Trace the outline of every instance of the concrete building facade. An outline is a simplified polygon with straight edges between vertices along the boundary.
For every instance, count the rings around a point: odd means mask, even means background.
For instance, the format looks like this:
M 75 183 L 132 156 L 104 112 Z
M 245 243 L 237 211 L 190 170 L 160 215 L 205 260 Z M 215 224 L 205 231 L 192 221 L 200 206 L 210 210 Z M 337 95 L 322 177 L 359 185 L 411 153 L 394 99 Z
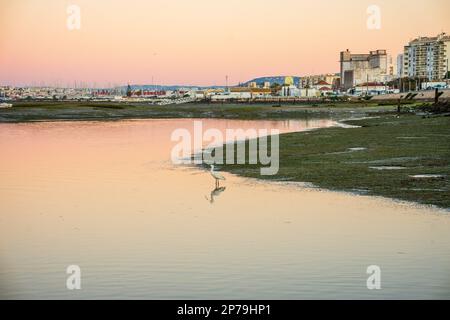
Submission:
M 368 82 L 375 82 L 384 83 L 390 79 L 390 70 L 388 70 L 388 58 L 386 50 L 382 50 L 370 51 L 369 54 L 352 54 L 348 49 L 340 53 L 340 65 L 341 85 L 341 89 L 347 90 L 361 84 Z

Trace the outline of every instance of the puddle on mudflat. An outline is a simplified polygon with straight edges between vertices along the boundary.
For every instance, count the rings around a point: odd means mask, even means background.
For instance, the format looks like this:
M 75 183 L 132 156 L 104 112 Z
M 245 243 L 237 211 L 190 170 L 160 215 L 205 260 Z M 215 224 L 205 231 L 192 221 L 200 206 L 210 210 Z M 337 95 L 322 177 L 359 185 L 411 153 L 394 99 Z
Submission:
M 410 176 L 411 178 L 418 179 L 444 179 L 445 177 L 445 175 L 435 174 L 422 174 L 420 175 L 414 175 Z
M 371 169 L 376 170 L 402 170 L 407 169 L 406 167 L 394 166 L 376 166 L 372 167 L 368 167 Z
M 397 137 L 397 139 L 402 139 L 411 140 L 422 139 L 426 139 L 426 137 Z
M 367 150 L 367 148 L 363 147 L 355 147 L 347 149 L 352 152 L 363 151 Z

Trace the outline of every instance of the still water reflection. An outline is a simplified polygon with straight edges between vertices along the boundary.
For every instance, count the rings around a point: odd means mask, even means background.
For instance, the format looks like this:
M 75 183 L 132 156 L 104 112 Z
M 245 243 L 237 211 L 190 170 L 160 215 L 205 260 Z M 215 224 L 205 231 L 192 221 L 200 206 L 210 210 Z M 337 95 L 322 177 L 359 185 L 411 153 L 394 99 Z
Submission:
M 383 199 L 317 190 L 297 185 L 261 182 L 224 174 L 228 180 L 216 189 L 209 172 L 197 168 L 172 166 L 170 133 L 177 128 L 192 128 L 192 120 L 148 120 L 144 121 L 0 124 L 0 298 L 57 298 L 70 299 L 113 298 L 166 299 L 201 298 L 256 298 L 280 299 L 323 298 L 450 298 L 450 223 L 448 212 Z M 204 128 L 274 128 L 286 132 L 332 125 L 332 121 L 248 121 L 204 120 Z M 66 291 L 66 266 L 80 265 L 82 272 L 82 291 Z M 382 272 L 382 291 L 369 291 L 366 286 L 366 268 L 371 265 L 380 265 Z

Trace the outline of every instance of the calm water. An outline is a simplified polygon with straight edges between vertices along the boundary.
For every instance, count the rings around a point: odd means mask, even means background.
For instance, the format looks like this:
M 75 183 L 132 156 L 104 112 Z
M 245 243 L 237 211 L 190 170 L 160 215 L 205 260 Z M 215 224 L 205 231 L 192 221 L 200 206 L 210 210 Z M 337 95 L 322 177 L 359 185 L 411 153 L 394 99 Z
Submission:
M 151 120 L 97 123 L 68 123 L 1 124 L 0 132 L 0 298 L 54 298 L 73 299 L 112 298 L 167 299 L 202 298 L 334 299 L 343 298 L 450 298 L 450 218 L 447 211 L 377 198 L 311 189 L 300 185 L 259 182 L 226 174 L 225 191 L 213 196 L 214 182 L 207 171 L 191 167 L 174 167 L 170 160 L 170 152 L 174 144 L 169 137 L 175 128 L 192 128 L 192 120 Z M 332 125 L 331 121 L 254 122 L 250 121 L 204 120 L 204 127 L 231 128 L 277 128 L 284 132 L 297 131 Z M 66 266 L 80 265 L 82 272 L 82 291 L 66 290 Z M 382 290 L 369 291 L 366 286 L 368 265 L 379 265 L 382 271 Z

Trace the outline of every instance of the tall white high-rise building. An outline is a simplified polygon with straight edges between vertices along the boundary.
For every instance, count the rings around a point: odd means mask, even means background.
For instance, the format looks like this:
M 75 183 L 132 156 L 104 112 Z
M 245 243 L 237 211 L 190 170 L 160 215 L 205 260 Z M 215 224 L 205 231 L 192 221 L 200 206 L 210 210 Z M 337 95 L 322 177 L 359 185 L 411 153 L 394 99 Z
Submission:
M 411 41 L 408 45 L 404 47 L 403 64 L 403 76 L 413 78 L 417 77 L 426 79 L 432 81 L 439 81 L 448 78 L 448 73 L 449 67 L 448 63 L 450 56 L 450 36 L 444 33 L 442 33 L 435 37 L 420 37 Z

